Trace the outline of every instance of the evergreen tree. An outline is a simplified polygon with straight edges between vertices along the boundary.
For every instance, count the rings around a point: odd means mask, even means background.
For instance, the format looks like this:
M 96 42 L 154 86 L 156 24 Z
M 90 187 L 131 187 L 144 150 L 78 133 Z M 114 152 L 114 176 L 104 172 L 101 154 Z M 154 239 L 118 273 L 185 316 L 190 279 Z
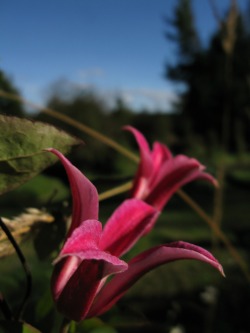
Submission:
M 0 96 L 0 113 L 8 115 L 12 115 L 21 117 L 24 116 L 24 111 L 21 103 L 20 102 L 11 100 Z M 0 72 L 0 90 L 4 91 L 4 92 L 19 96 L 19 92 L 18 91 L 13 85 L 11 81 L 5 74 L 1 69 Z
M 245 149 L 245 145 L 249 140 L 249 135 L 247 129 L 249 125 L 249 95 L 250 87 L 249 83 L 250 71 L 250 36 L 249 32 L 236 5 L 236 1 L 232 0 L 231 5 L 225 17 L 219 21 L 218 30 L 211 39 L 208 47 L 202 47 L 201 44 L 194 44 L 200 47 L 194 47 L 190 36 L 198 35 L 187 32 L 191 30 L 193 18 L 192 9 L 190 0 L 180 0 L 175 11 L 175 23 L 174 27 L 177 32 L 176 36 L 186 36 L 185 42 L 180 38 L 174 39 L 179 49 L 186 52 L 179 52 L 179 58 L 176 65 L 167 67 L 166 76 L 174 81 L 184 83 L 186 88 L 184 92 L 180 95 L 180 103 L 178 106 L 186 122 L 190 122 L 194 133 L 201 137 L 210 145 L 214 143 L 232 151 L 237 151 Z M 181 19 L 189 24 L 183 25 L 179 18 L 181 12 L 185 18 Z M 183 47 L 183 45 L 190 43 L 190 48 Z

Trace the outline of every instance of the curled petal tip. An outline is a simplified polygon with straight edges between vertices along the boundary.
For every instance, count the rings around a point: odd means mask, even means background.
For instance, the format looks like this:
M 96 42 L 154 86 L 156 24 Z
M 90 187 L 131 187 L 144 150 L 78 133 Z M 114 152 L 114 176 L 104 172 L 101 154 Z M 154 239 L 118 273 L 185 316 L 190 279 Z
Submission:
M 52 147 L 47 147 L 49 148 L 43 148 L 42 151 L 46 152 L 50 152 L 55 154 L 56 155 L 59 153 L 60 154 L 58 150 Z
M 212 183 L 216 188 L 219 188 L 220 187 L 219 183 L 217 179 L 213 178 Z

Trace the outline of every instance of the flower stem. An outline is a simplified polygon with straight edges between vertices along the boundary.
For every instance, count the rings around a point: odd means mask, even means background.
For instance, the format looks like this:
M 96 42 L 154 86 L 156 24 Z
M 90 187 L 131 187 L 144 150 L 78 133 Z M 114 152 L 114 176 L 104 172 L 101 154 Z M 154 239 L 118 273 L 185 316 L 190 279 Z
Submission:
M 69 333 L 69 330 L 71 321 L 68 319 L 64 317 L 61 325 L 59 333 Z
M 131 189 L 132 187 L 132 180 L 121 185 L 111 189 L 104 192 L 99 195 L 99 200 L 101 201 L 109 198 L 119 194 L 127 191 Z

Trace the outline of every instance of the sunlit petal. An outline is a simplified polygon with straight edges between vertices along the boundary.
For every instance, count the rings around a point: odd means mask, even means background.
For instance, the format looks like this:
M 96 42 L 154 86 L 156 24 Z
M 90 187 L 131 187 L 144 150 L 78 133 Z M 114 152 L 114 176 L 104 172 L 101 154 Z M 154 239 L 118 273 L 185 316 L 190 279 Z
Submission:
M 73 200 L 73 205 L 72 220 L 68 235 L 70 235 L 75 228 L 83 221 L 89 219 L 98 219 L 98 212 L 99 206 L 98 195 L 97 191 L 95 187 L 76 167 L 71 164 L 71 162 L 58 151 L 50 147 L 47 151 L 51 152 L 59 158 L 63 165 L 67 173 L 71 189 Z
M 209 264 L 215 268 L 224 276 L 224 273 L 222 267 L 218 261 L 213 257 L 211 253 L 195 245 L 183 242 L 175 242 L 169 244 L 158 246 L 150 249 L 140 254 L 130 261 L 128 269 L 124 272 L 116 276 L 102 289 L 90 310 L 89 316 L 99 315 L 105 312 L 115 304 L 137 280 L 151 270 L 163 264 L 182 259 L 195 259 Z
M 158 216 L 159 212 L 151 206 L 140 200 L 135 199 L 131 199 L 123 202 L 115 211 L 110 218 L 106 224 L 104 228 L 102 237 L 100 243 L 100 247 L 105 250 L 116 256 L 120 256 L 127 252 L 142 235 L 144 235 L 151 230 Z

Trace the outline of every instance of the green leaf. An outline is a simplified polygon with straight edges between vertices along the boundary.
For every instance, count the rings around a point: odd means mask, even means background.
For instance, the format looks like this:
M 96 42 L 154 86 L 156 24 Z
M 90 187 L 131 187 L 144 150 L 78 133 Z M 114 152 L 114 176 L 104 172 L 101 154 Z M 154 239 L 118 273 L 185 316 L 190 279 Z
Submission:
M 1 321 L 0 324 L 0 333 L 41 333 L 40 331 L 26 323 L 17 322 L 13 321 Z
M 37 330 L 37 329 L 32 326 L 31 326 L 28 324 L 23 324 L 23 328 L 22 333 L 41 333 L 41 332 Z
M 51 147 L 58 149 L 64 154 L 68 152 L 72 146 L 80 143 L 80 140 L 70 135 L 63 131 L 58 129 L 51 125 L 40 122 L 36 122 L 21 118 L 0 115 L 0 190 L 0 194 L 7 192 L 17 187 L 30 179 L 56 161 L 56 158 L 50 154 L 43 151 L 43 149 Z

